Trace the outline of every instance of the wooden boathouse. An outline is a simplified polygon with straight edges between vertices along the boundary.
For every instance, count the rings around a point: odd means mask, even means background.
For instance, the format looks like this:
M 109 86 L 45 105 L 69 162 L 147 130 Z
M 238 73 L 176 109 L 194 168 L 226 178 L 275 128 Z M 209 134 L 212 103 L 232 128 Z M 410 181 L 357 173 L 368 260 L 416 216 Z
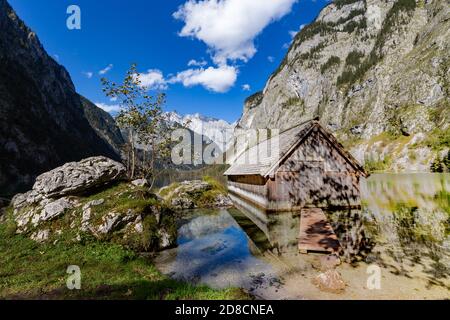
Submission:
M 345 148 L 316 120 L 311 120 L 289 129 L 272 138 L 267 139 L 244 151 L 237 157 L 233 165 L 224 173 L 228 180 L 228 191 L 268 211 L 299 211 L 305 208 L 344 207 L 360 206 L 360 178 L 368 176 L 365 170 Z
M 309 251 L 333 253 L 339 253 L 342 249 L 337 237 L 328 220 L 322 208 L 351 208 L 360 206 L 360 178 L 368 176 L 364 169 L 354 158 L 336 139 L 333 135 L 320 125 L 319 121 L 312 120 L 291 128 L 244 151 L 237 157 L 233 165 L 224 173 L 228 178 L 228 189 L 232 200 L 238 208 L 245 207 L 255 221 L 267 216 L 266 213 L 276 212 L 299 211 L 300 221 L 298 231 L 298 248 L 301 253 L 305 253 Z

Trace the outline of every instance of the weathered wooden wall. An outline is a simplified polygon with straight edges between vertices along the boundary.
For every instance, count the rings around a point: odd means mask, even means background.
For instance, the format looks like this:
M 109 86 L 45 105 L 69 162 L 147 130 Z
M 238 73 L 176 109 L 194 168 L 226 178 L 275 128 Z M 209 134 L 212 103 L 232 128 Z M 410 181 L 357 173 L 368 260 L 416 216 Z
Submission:
M 331 143 L 326 137 L 316 130 L 309 135 L 303 143 L 277 168 L 273 177 L 268 180 L 258 175 L 248 176 L 229 176 L 229 190 L 269 210 L 277 211 L 298 210 L 304 207 L 328 207 L 332 206 L 339 207 L 359 206 L 360 200 L 359 173 Z

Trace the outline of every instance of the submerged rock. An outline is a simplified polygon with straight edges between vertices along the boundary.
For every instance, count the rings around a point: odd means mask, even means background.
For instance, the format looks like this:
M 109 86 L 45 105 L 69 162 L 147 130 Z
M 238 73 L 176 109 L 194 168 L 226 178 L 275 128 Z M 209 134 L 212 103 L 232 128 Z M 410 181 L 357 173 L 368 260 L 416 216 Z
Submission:
M 344 291 L 346 286 L 345 282 L 343 281 L 342 277 L 339 272 L 333 269 L 320 274 L 315 278 L 314 278 L 312 282 L 316 286 L 322 291 L 334 293 L 340 293 Z

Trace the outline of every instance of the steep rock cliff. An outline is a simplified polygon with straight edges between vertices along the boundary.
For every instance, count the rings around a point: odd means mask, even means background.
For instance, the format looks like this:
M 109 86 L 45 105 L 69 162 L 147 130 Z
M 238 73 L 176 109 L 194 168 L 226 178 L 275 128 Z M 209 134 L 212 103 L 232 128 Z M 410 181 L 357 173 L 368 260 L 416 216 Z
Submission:
M 449 77 L 450 71 L 450 0 L 336 0 L 322 10 L 316 20 L 297 34 L 284 60 L 268 81 L 264 89 L 248 98 L 237 128 L 269 128 L 284 129 L 308 119 L 320 116 L 321 122 L 334 132 L 359 160 L 380 169 L 399 171 L 427 171 L 433 159 L 446 153 L 449 147 L 450 125 Z
M 80 96 L 83 108 L 84 114 L 92 128 L 94 128 L 98 135 L 112 147 L 117 154 L 122 154 L 122 148 L 125 142 L 120 130 L 117 125 L 113 117 L 107 112 L 98 107 L 93 103 L 84 97 Z
M 85 115 L 80 97 L 76 92 L 68 72 L 47 54 L 35 34 L 23 23 L 5 0 L 0 0 L 0 196 L 9 196 L 30 186 L 37 175 L 56 167 L 66 162 L 79 160 L 93 155 L 103 155 L 116 159 L 120 158 L 114 150 L 91 126 Z

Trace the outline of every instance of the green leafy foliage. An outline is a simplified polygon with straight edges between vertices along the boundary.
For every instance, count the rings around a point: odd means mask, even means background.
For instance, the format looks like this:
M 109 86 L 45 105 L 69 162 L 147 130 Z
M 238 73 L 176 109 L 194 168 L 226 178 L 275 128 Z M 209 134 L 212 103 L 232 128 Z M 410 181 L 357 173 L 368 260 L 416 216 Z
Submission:
M 336 56 L 332 55 L 321 67 L 321 73 L 323 74 L 328 70 L 334 67 L 335 66 L 339 66 L 341 62 L 340 58 Z
M 362 1 L 360 0 L 334 0 L 334 3 L 339 9 L 346 5 L 351 4 Z
M 359 50 L 354 50 L 349 53 L 346 59 L 346 66 L 359 66 L 361 62 L 361 59 L 365 57 L 364 52 L 358 51 Z
M 252 105 L 256 105 L 260 103 L 263 97 L 263 93 L 260 91 L 259 91 L 250 96 L 245 100 L 245 104 Z
M 133 63 L 128 71 L 127 71 L 122 84 L 118 84 L 105 78 L 101 79 L 104 93 L 108 97 L 117 99 L 122 107 L 116 118 L 117 125 L 128 132 L 128 142 L 124 149 L 126 156 L 130 179 L 134 179 L 137 173 L 142 178 L 150 179 L 152 186 L 155 181 L 157 176 L 156 162 L 167 160 L 170 156 L 170 137 L 173 129 L 167 120 L 167 115 L 163 112 L 162 107 L 165 103 L 165 94 L 160 93 L 155 96 L 148 95 L 149 88 L 142 84 L 141 76 L 137 69 L 137 65 Z M 137 144 L 143 145 L 142 151 L 143 155 L 138 168 L 138 155 Z
M 365 162 L 364 166 L 365 170 L 369 173 L 382 172 L 387 171 L 390 167 L 392 161 L 391 157 L 387 156 L 382 159 L 376 160 L 370 159 L 366 159 Z
M 450 150 L 445 156 L 441 158 L 438 155 L 435 159 L 431 164 L 430 167 L 431 172 L 440 173 L 446 172 L 450 172 Z
M 442 150 L 446 148 L 450 148 L 450 126 L 449 128 L 445 129 L 436 128 L 428 134 L 425 140 L 420 143 L 418 145 L 425 146 L 434 150 L 438 151 Z
M 367 21 L 365 18 L 365 17 L 357 21 L 351 21 L 346 24 L 343 28 L 343 31 L 348 33 L 352 33 L 356 30 L 360 30 L 368 28 L 367 27 Z

